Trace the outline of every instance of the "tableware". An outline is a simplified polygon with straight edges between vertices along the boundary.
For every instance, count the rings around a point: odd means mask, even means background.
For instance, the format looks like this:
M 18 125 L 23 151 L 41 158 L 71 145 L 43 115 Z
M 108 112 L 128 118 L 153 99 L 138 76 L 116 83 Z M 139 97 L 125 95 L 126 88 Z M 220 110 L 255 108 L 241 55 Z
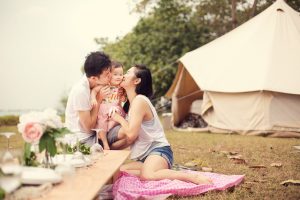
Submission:
M 62 181 L 62 176 L 53 170 L 48 168 L 34 167 L 23 167 L 22 169 L 21 178 L 21 182 L 24 184 L 34 184 L 34 185 L 46 183 L 48 182 L 53 183 L 58 183 Z
M 1 176 L 0 179 L 0 187 L 3 188 L 6 193 L 10 193 L 17 189 L 21 184 L 20 178 L 15 176 Z
M 14 135 L 16 134 L 13 132 L 3 132 L 1 133 L 0 134 L 1 136 L 5 136 L 7 140 L 7 143 L 6 150 L 1 160 L 3 162 L 7 162 L 5 161 L 9 160 L 13 159 L 13 156 L 9 149 L 10 147 L 10 138 L 13 134 Z
M 83 155 L 83 159 L 78 159 L 74 158 L 74 155 L 70 154 L 66 154 L 65 156 L 60 154 L 56 155 L 55 155 L 52 160 L 54 165 L 59 165 L 64 163 L 68 163 L 72 165 L 72 166 L 77 168 L 81 167 L 85 167 L 91 165 L 92 163 L 91 159 L 87 156 Z

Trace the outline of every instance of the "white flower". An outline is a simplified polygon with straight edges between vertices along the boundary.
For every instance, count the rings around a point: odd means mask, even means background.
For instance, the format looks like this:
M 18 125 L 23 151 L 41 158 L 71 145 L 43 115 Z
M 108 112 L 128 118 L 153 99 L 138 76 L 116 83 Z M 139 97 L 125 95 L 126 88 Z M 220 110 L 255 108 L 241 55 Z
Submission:
M 43 123 L 47 126 L 51 128 L 62 128 L 63 126 L 63 122 L 62 124 L 61 118 L 58 114 L 57 116 L 57 111 L 53 109 L 47 109 L 42 113 L 43 115 L 43 119 L 42 123 Z
M 44 127 L 44 130 L 46 130 L 46 128 L 62 128 L 63 126 L 63 124 L 59 115 L 57 115 L 57 111 L 53 109 L 46 109 L 45 111 L 41 112 L 34 111 L 21 115 L 19 119 L 18 130 L 20 133 L 24 133 L 26 125 L 29 123 L 37 123 Z

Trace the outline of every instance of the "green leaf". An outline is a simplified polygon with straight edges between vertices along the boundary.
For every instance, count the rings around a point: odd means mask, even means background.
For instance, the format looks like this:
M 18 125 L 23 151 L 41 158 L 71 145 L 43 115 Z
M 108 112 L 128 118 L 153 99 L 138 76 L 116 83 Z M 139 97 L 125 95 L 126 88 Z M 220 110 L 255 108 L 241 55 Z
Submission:
M 31 150 L 31 145 L 32 144 L 24 142 L 24 152 L 23 157 L 25 165 L 26 166 L 38 166 L 39 164 L 37 160 L 37 157 L 34 151 L 33 153 Z
M 55 143 L 55 139 L 48 134 L 44 133 L 44 134 L 40 140 L 39 145 L 39 149 L 41 153 L 43 150 L 47 150 L 50 154 L 50 156 L 54 156 L 57 152 L 56 144 Z
M 51 137 L 56 138 L 61 137 L 67 134 L 71 133 L 72 132 L 68 129 L 64 127 L 65 128 L 56 129 L 52 129 L 54 128 L 47 129 L 45 133 L 49 134 Z
M 0 199 L 4 199 L 5 195 L 5 193 L 4 189 L 0 187 Z
M 49 138 L 48 134 L 44 133 L 39 142 L 39 152 L 41 152 L 46 149 L 46 144 L 47 146 L 46 142 L 47 144 L 47 139 Z
M 50 154 L 51 158 L 52 157 L 57 153 L 57 150 L 54 138 L 50 137 L 50 139 L 48 139 L 47 145 L 47 149 Z
M 31 144 L 26 142 L 24 144 L 24 161 L 26 158 L 30 158 L 30 154 Z

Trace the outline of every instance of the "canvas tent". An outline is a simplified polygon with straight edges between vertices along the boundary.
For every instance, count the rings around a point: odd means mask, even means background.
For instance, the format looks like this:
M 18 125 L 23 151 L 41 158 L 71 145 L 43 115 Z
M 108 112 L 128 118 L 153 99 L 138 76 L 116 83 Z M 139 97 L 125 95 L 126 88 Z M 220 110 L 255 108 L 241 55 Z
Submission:
M 262 134 L 289 137 L 300 137 L 300 14 L 287 5 L 283 0 L 277 0 L 274 4 L 258 15 L 247 22 L 219 38 L 195 50 L 189 52 L 179 59 L 179 65 L 177 73 L 172 85 L 166 96 L 172 96 L 172 114 L 174 126 L 178 124 L 190 111 L 191 105 L 194 100 L 199 98 L 203 100 L 199 112 L 213 131 L 234 132 L 245 134 Z

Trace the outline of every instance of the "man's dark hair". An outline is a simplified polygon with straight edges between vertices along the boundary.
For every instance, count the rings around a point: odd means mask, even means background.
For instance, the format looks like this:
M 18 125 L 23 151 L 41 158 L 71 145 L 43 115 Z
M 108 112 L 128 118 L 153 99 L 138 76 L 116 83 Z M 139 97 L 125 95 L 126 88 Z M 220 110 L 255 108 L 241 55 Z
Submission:
M 86 58 L 84 65 L 84 72 L 85 72 L 87 77 L 95 76 L 99 76 L 105 70 L 109 69 L 111 66 L 111 61 L 108 55 L 103 52 L 98 51 L 96 52 L 91 52 Z

